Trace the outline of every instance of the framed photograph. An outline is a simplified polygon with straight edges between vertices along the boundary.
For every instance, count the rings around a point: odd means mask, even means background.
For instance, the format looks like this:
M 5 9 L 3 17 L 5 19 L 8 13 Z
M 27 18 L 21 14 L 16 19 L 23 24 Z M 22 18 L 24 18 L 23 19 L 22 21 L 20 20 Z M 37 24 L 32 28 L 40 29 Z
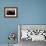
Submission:
M 17 17 L 18 15 L 18 8 L 16 7 L 5 7 L 4 10 L 4 17 L 13 18 Z
M 27 40 L 36 41 L 46 41 L 46 24 L 19 24 L 18 27 L 18 39 L 19 43 L 21 41 Z

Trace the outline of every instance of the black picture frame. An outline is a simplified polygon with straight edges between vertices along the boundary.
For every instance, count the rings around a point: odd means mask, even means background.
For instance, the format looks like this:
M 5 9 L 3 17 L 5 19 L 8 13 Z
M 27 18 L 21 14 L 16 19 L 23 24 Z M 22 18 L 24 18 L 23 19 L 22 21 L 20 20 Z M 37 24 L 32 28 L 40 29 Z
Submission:
M 14 18 L 18 17 L 18 7 L 4 7 L 4 17 L 7 18 Z

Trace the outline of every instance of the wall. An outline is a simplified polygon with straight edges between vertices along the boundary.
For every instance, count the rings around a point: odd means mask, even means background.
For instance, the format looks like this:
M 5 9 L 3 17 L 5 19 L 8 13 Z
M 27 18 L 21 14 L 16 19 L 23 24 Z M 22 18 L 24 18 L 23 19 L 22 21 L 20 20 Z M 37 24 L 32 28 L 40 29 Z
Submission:
M 10 32 L 16 32 L 17 33 L 18 32 L 17 28 L 17 24 L 46 24 L 46 0 L 3 0 L 5 1 L 1 0 L 0 1 L 0 44 L 7 44 L 8 42 L 8 41 L 7 37 Z M 18 18 L 4 18 L 4 7 L 18 7 Z M 17 44 L 17 40 L 16 38 L 16 42 Z

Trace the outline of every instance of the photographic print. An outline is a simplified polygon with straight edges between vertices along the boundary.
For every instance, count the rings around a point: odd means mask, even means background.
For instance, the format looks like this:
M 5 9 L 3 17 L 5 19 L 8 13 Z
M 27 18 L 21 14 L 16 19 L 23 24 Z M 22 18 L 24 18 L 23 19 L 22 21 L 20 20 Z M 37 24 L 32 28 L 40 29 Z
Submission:
M 10 18 L 14 17 L 17 17 L 18 15 L 18 8 L 16 7 L 5 7 L 4 10 L 4 16 L 7 17 L 12 17 Z
M 20 42 L 21 40 L 25 40 L 38 41 L 46 41 L 46 25 L 28 25 L 24 24 L 26 25 L 20 25 L 19 24 L 18 29 L 20 32 Z M 20 28 L 20 29 L 19 30 L 19 28 Z

